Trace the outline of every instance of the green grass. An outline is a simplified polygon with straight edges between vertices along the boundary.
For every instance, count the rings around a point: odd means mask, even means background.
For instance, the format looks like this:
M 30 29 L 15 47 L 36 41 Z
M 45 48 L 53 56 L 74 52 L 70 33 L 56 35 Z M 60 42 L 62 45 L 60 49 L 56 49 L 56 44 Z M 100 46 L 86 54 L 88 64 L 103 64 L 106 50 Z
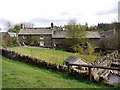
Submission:
M 25 47 L 15 47 L 9 48 L 17 52 L 19 52 L 26 55 L 30 55 L 34 57 L 37 57 L 43 60 L 45 60 L 49 62 L 51 61 L 56 63 L 59 64 L 63 64 L 63 60 L 69 56 L 78 56 L 89 62 L 91 62 L 95 60 L 95 59 L 99 57 L 95 55 L 81 55 L 77 53 L 72 53 L 60 50 L 51 49 L 47 48 L 33 47 L 23 46 Z
M 69 75 L 68 74 L 55 71 L 43 69 L 30 65 L 24 64 L 26 63 L 21 63 L 21 62 L 8 59 L 4 57 L 2 59 L 2 81 L 3 79 L 2 86 L 4 88 L 92 88 L 107 87 L 102 84 L 98 84 L 91 82 L 88 81 L 82 78 L 80 78 Z

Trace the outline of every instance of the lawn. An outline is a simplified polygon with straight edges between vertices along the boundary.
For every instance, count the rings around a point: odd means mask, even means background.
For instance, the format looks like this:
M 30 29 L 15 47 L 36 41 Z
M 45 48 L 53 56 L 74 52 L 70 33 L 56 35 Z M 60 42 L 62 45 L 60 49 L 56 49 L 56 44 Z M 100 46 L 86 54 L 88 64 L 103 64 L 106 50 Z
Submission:
M 52 71 L 50 68 L 49 70 L 40 68 L 30 65 L 24 64 L 26 63 L 21 63 L 21 62 L 8 59 L 4 57 L 2 59 L 2 87 L 5 88 L 93 88 L 106 87 L 105 85 L 91 82 L 88 81 L 83 78 L 80 78 L 69 75 L 68 74 L 55 71 Z
M 88 62 L 92 62 L 93 61 L 97 58 L 99 57 L 95 55 L 83 55 L 76 53 L 67 52 L 62 50 L 58 50 L 46 48 L 34 47 L 22 46 L 20 47 L 13 47 L 9 49 L 16 51 L 17 52 L 23 53 L 21 54 L 29 55 L 35 57 L 37 57 L 43 60 L 46 60 L 48 62 L 55 62 L 55 63 L 63 65 L 61 64 L 63 64 L 63 60 L 69 56 L 77 56 L 82 58 Z

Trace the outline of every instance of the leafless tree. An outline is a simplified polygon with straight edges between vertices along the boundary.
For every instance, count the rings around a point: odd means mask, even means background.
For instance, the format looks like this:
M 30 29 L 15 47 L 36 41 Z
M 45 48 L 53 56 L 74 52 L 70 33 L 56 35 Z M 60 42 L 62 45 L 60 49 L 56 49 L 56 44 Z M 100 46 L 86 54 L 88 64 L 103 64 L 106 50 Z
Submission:
M 7 31 L 13 28 L 13 26 L 12 22 L 8 21 L 6 21 L 5 26 Z

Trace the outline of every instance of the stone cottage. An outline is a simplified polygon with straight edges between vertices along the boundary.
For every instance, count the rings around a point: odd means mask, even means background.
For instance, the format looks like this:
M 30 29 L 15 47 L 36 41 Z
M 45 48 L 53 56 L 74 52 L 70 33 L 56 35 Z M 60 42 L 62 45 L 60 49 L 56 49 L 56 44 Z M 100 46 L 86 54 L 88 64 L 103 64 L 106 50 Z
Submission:
M 18 40 L 21 45 L 25 45 L 27 44 L 26 40 L 29 36 L 30 38 L 28 39 L 32 42 L 30 43 L 35 42 L 36 42 L 37 45 L 41 47 L 46 47 L 50 48 L 55 47 L 60 47 L 58 48 L 64 47 L 65 44 L 64 41 L 67 37 L 66 34 L 65 30 L 64 30 L 61 28 L 53 26 L 53 23 L 51 23 L 51 27 L 37 28 L 22 28 L 18 34 Z M 87 33 L 87 37 L 92 44 L 96 46 L 98 43 L 101 37 L 100 36 L 98 32 L 96 32 L 88 31 Z
M 26 39 L 27 37 L 31 37 L 32 40 L 36 41 L 39 46 L 44 47 L 52 47 L 52 30 L 49 28 L 28 28 L 26 29 L 21 29 L 19 33 L 18 34 L 18 38 L 19 42 L 21 45 L 25 45 L 26 43 Z

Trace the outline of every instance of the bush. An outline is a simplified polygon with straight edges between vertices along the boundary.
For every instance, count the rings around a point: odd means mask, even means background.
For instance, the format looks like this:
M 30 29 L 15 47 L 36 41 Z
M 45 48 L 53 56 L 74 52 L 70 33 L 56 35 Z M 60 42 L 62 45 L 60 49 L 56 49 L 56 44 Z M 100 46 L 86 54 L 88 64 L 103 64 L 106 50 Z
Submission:
M 32 37 L 30 36 L 26 36 L 25 43 L 27 45 L 31 45 L 32 41 L 31 43 L 32 40 Z
M 37 46 L 39 45 L 37 40 L 33 40 L 34 45 Z
M 17 41 L 16 37 L 13 37 L 9 38 L 7 42 L 3 42 L 1 45 L 4 47 L 8 47 L 17 46 L 17 42 L 15 41 Z
M 91 43 L 87 43 L 87 51 L 89 55 L 93 55 L 94 53 L 94 49 Z
M 77 44 L 71 47 L 71 49 L 75 52 L 82 54 L 83 54 L 83 47 Z

